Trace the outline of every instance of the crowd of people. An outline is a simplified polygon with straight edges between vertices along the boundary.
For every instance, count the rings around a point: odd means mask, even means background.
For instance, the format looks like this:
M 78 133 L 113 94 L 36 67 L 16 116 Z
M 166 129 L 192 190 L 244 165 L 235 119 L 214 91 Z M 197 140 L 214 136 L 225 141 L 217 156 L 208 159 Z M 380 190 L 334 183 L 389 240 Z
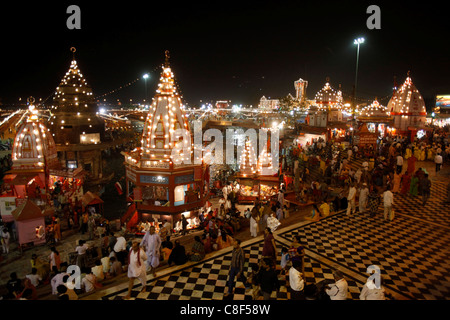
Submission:
M 109 228 L 108 220 L 97 223 L 92 214 L 87 211 L 78 216 L 79 208 L 67 206 L 69 226 L 89 235 L 89 241 L 99 236 L 101 244 L 99 249 L 90 247 L 81 239 L 76 249 L 76 264 L 81 270 L 81 287 L 73 289 L 69 280 L 73 274 L 67 270 L 70 261 L 62 262 L 56 247 L 52 247 L 50 256 L 44 262 L 34 256 L 31 262 L 30 273 L 23 279 L 18 279 L 17 274 L 13 272 L 7 285 L 8 293 L 3 299 L 36 299 L 36 288 L 42 285 L 51 285 L 53 295 L 59 299 L 77 299 L 79 294 L 92 292 L 106 281 L 125 273 L 129 279 L 129 289 L 125 299 L 129 298 L 136 279 L 140 281 L 145 293 L 147 273 L 156 278 L 156 271 L 164 262 L 169 266 L 201 261 L 210 253 L 226 248 L 233 248 L 225 298 L 232 295 L 237 281 L 242 282 L 255 299 L 270 299 L 273 292 L 279 290 L 283 280 L 289 289 L 291 299 L 323 299 L 340 300 L 349 298 L 348 286 L 343 273 L 335 269 L 333 282 L 306 283 L 304 269 L 305 247 L 296 237 L 289 248 L 277 248 L 273 233 L 289 215 L 289 210 L 283 197 L 288 190 L 293 190 L 297 200 L 311 206 L 311 216 L 307 219 L 315 221 L 328 216 L 332 211 L 343 211 L 348 215 L 367 212 L 373 217 L 383 208 L 383 216 L 386 221 L 393 221 L 395 217 L 395 197 L 421 197 L 422 205 L 426 206 L 431 193 L 431 174 L 439 174 L 441 167 L 450 161 L 450 145 L 445 133 L 436 132 L 427 140 L 409 142 L 406 138 L 386 138 L 379 141 L 376 146 L 370 145 L 363 147 L 326 142 L 319 140 L 305 147 L 295 146 L 285 153 L 282 164 L 286 172 L 292 174 L 293 180 L 285 179 L 286 173 L 280 176 L 280 187 L 277 195 L 266 201 L 257 200 L 242 213 L 237 209 L 236 182 L 224 186 L 218 208 L 207 208 L 199 214 L 201 234 L 195 236 L 191 247 L 187 250 L 179 239 L 171 240 L 174 231 L 169 223 L 162 223 L 157 234 L 153 226 L 148 229 L 141 241 L 126 239 L 122 233 L 113 233 Z M 260 262 L 248 265 L 237 233 L 248 226 L 252 238 L 263 233 L 264 243 Z M 370 277 L 361 290 L 360 299 L 384 299 L 389 295 L 381 282 Z M 57 217 L 51 223 L 55 246 L 61 239 L 58 229 L 59 221 Z M 423 167 L 419 167 L 418 161 L 432 161 L 436 164 L 434 172 L 429 172 Z M 89 265 L 87 259 L 88 255 L 95 261 L 94 265 Z M 361 165 L 355 165 L 354 158 L 359 158 Z M 447 199 L 450 203 L 450 187 L 449 183 Z M 182 235 L 187 233 L 183 226 Z

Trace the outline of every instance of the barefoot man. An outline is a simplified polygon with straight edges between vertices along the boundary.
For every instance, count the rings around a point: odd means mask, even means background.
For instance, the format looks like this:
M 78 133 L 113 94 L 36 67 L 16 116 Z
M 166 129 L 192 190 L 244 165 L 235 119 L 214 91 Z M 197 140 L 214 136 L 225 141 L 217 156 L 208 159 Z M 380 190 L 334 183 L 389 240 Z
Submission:
M 141 292 L 146 292 L 146 266 L 145 261 L 147 260 L 147 256 L 144 250 L 139 246 L 139 242 L 133 242 L 129 255 L 128 275 L 129 281 L 128 292 L 124 299 L 130 299 L 131 295 L 132 288 L 134 284 L 134 280 L 137 278 L 141 283 L 143 287 Z
M 160 261 L 159 260 L 160 256 L 161 240 L 160 236 L 155 231 L 155 227 L 151 226 L 144 236 L 140 244 L 146 252 L 147 258 L 147 270 L 156 278 L 156 269 L 159 265 Z

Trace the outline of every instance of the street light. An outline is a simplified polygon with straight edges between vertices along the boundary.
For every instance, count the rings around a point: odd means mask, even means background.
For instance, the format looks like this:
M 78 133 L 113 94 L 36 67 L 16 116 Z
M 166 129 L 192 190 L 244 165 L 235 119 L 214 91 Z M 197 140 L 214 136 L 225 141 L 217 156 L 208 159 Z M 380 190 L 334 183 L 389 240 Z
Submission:
M 356 94 L 357 78 L 358 72 L 359 54 L 360 44 L 364 43 L 364 38 L 359 38 L 354 40 L 354 44 L 357 45 L 357 54 L 356 67 L 355 84 L 355 96 L 356 98 Z
M 143 75 L 143 77 L 145 84 L 145 102 L 147 99 L 147 80 L 149 77 L 149 76 L 147 73 Z
M 356 66 L 355 81 L 354 88 L 352 113 L 353 115 L 353 127 L 356 127 L 355 115 L 356 101 L 357 80 L 358 73 L 359 55 L 360 46 L 365 40 L 364 38 L 360 37 L 361 38 L 354 39 L 354 44 L 357 45 L 357 53 Z

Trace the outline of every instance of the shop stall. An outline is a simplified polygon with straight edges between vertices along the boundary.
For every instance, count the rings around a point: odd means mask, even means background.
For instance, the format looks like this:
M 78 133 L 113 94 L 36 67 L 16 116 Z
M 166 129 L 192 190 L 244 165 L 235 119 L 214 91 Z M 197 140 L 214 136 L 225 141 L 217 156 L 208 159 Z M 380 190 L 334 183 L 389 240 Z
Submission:
M 45 219 L 49 212 L 48 210 L 43 210 L 31 200 L 26 199 L 11 213 L 15 221 L 18 237 L 18 243 L 20 249 L 30 245 L 46 244 L 46 226 Z

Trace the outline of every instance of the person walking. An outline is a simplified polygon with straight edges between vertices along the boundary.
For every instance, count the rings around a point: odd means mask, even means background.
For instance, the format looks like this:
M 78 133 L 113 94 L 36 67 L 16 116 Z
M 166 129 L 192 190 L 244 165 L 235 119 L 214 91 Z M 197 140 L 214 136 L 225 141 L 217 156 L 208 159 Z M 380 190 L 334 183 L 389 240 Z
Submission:
M 182 235 L 186 235 L 187 231 L 187 229 L 188 223 L 186 218 L 182 213 L 181 218 L 182 234 Z
M 147 258 L 146 264 L 147 262 L 147 270 L 152 273 L 153 276 L 156 277 L 156 269 L 159 265 L 160 259 L 161 238 L 155 231 L 155 227 L 151 226 L 149 230 L 145 234 L 140 244 L 146 252 Z
M 51 247 L 51 253 L 49 257 L 50 263 L 50 270 L 51 268 L 52 270 L 55 265 L 57 269 L 60 270 L 60 254 L 56 249 L 55 247 Z
M 9 254 L 10 232 L 9 234 L 8 228 L 4 227 L 1 231 L 0 234 L 2 242 L 2 247 L 4 255 L 5 254 Z
M 78 246 L 75 249 L 76 253 L 77 251 L 77 256 L 76 265 L 82 269 L 87 266 L 87 258 L 86 254 L 88 247 L 84 240 L 79 240 Z
M 258 232 L 258 228 L 259 216 L 257 212 L 252 211 L 250 219 L 250 233 L 252 237 L 257 237 Z
M 88 226 L 89 215 L 87 211 L 86 211 L 82 214 L 81 219 L 81 225 L 80 229 L 82 235 L 83 234 L 87 232 Z
M 130 250 L 129 255 L 128 262 L 129 260 L 128 269 L 128 276 L 129 280 L 128 289 L 127 295 L 122 298 L 126 300 L 130 299 L 132 290 L 134 283 L 134 279 L 139 279 L 142 285 L 141 293 L 146 292 L 146 264 L 147 256 L 144 250 L 139 245 L 139 241 L 134 241 Z
M 393 220 L 394 216 L 392 207 L 394 203 L 394 198 L 393 194 L 388 187 L 384 193 L 383 194 L 384 215 L 384 217 L 385 220 L 389 219 L 391 221 Z
M 396 162 L 397 168 L 396 172 L 399 174 L 402 173 L 403 167 L 403 163 L 404 161 L 402 156 L 400 155 L 402 154 L 398 154 L 397 157 Z
M 53 228 L 55 241 L 57 243 L 61 241 L 62 240 L 61 227 L 60 221 L 58 217 L 55 221 L 54 226 L 54 230 Z
M 126 258 L 127 254 L 126 252 L 127 248 L 126 244 L 126 240 L 122 234 L 118 233 L 116 235 L 116 241 L 113 250 L 118 260 L 124 265 L 126 264 Z
M 277 257 L 276 250 L 276 246 L 274 237 L 270 228 L 268 227 L 267 227 L 264 232 L 264 242 L 262 254 L 262 257 L 270 259 L 272 261 L 273 265 L 276 265 L 276 255 Z
M 429 178 L 427 172 L 424 176 L 424 178 L 420 180 L 419 185 L 420 190 L 422 195 L 422 205 L 425 206 L 430 196 L 431 188 L 431 182 Z
M 89 216 L 87 223 L 87 231 L 88 229 L 89 240 L 93 240 L 95 235 L 94 234 L 95 224 L 95 220 L 93 216 Z
M 434 161 L 436 166 L 435 168 L 436 176 L 438 172 L 439 172 L 441 168 L 443 163 L 443 159 L 441 154 L 439 153 L 435 155 Z
M 368 197 L 368 204 L 370 213 L 370 217 L 374 217 L 376 214 L 377 213 L 380 202 L 380 196 L 377 191 L 373 184 L 370 187 L 370 191 Z
M 419 179 L 419 171 L 422 169 L 418 169 L 414 175 L 414 176 L 411 177 L 411 180 L 409 192 L 410 196 L 414 197 L 418 195 Z
M 360 191 L 359 200 L 359 212 L 361 213 L 366 211 L 367 205 L 368 200 L 369 190 L 366 183 L 363 183 Z
M 289 277 L 290 295 L 290 299 L 293 300 L 304 300 L 304 290 L 305 282 L 303 278 L 302 271 L 302 267 L 301 263 L 297 262 L 294 262 L 289 270 Z
M 348 203 L 347 210 L 346 214 L 348 215 L 351 213 L 355 213 L 356 209 L 356 189 L 353 184 L 350 184 L 349 192 L 348 195 L 347 199 Z
M 235 282 L 235 278 L 241 281 L 245 284 L 246 280 L 243 273 L 244 269 L 244 254 L 243 250 L 240 245 L 241 241 L 238 239 L 234 239 L 233 245 L 232 258 L 230 266 L 229 274 L 228 279 L 228 289 L 227 293 L 225 293 L 224 297 L 227 297 L 233 293 Z
M 258 281 L 264 300 L 270 300 L 271 295 L 274 290 L 279 291 L 280 286 L 275 268 L 275 266 L 270 258 L 263 258 L 261 261 L 261 266 L 260 270 L 258 274 Z
M 400 194 L 404 195 L 408 194 L 408 193 L 410 189 L 411 179 L 411 175 L 409 171 L 409 170 L 405 172 L 401 179 L 401 185 Z

